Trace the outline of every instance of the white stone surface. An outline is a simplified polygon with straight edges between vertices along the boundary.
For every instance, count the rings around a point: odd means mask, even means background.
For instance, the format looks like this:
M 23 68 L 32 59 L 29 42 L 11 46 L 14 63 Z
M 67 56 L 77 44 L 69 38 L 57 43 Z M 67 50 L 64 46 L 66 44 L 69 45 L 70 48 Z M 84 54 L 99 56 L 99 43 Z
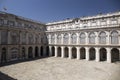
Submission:
M 111 64 L 104 62 L 99 62 L 91 61 L 89 62 L 85 60 L 79 60 L 79 61 L 75 59 L 59 58 L 52 57 L 50 58 L 46 58 L 32 61 L 24 62 L 16 64 L 13 64 L 8 66 L 0 67 L 0 71 L 3 73 L 7 74 L 12 77 L 18 80 L 120 80 L 120 75 L 119 77 L 120 71 L 120 63 L 111 63 Z

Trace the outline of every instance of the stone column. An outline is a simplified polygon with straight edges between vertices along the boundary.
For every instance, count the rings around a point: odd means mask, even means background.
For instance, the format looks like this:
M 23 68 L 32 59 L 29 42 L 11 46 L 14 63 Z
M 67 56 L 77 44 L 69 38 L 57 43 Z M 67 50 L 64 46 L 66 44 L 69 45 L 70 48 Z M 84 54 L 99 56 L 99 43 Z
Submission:
M 64 35 L 62 33 L 61 35 L 62 39 L 61 40 L 61 44 L 63 44 Z
M 69 59 L 72 59 L 72 47 L 68 47 L 69 49 Z
M 11 40 L 10 31 L 8 31 L 8 44 L 11 44 Z
M 20 40 L 19 38 L 20 42 L 19 40 L 20 44 L 22 44 L 22 32 L 19 32 L 20 38 L 19 36 Z
M 90 60 L 89 53 L 89 47 L 85 47 L 86 51 L 86 60 L 89 61 Z
M 55 56 L 56 58 L 58 56 L 57 51 L 58 53 L 57 48 L 59 47 L 55 46 Z
M 51 44 L 51 36 L 50 34 L 48 40 L 49 38 L 49 44 Z
M 79 33 L 75 33 L 77 34 L 77 46 L 79 43 Z
M 33 44 L 36 44 L 35 40 L 35 36 L 36 36 L 34 32 L 33 37 Z
M 80 47 L 76 47 L 77 51 L 77 59 L 80 60 Z
M 95 32 L 96 37 L 95 38 L 95 44 L 98 44 L 99 42 L 99 37 L 97 32 Z
M 28 41 L 28 35 L 30 34 L 26 33 L 26 44 L 30 44 L 28 43 L 29 39 Z
M 111 57 L 111 49 L 110 48 L 106 48 L 107 52 L 107 62 L 110 63 L 112 62 Z
M 65 57 L 64 50 L 65 47 L 63 45 L 61 48 L 62 52 L 62 56 L 60 57 L 64 58 Z
M 109 45 L 111 44 L 111 41 L 110 32 L 107 32 L 106 40 L 106 44 Z
M 68 44 L 71 44 L 71 34 L 69 32 L 69 39 Z
M 85 32 L 86 38 L 86 42 L 85 40 L 86 45 L 89 44 L 89 36 L 87 32 Z
M 99 48 L 95 48 L 96 50 L 96 62 L 99 62 L 100 60 L 100 55 Z
M 49 46 L 49 56 L 52 56 L 52 46 Z
M 55 43 L 53 44 L 57 44 L 57 34 L 55 34 Z

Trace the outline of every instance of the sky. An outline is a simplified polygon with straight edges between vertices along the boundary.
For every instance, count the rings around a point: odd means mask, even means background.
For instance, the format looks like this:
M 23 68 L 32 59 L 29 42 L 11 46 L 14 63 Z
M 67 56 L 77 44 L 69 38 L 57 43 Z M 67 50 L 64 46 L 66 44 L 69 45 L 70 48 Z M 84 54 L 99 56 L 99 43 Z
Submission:
M 0 0 L 0 11 L 4 11 L 3 9 L 4 7 L 8 9 L 4 12 L 6 12 L 21 16 L 35 20 L 40 21 L 45 23 L 57 21 L 63 20 L 69 18 L 78 18 L 84 16 L 91 16 L 96 15 L 100 13 L 106 13 L 120 11 L 120 0 Z

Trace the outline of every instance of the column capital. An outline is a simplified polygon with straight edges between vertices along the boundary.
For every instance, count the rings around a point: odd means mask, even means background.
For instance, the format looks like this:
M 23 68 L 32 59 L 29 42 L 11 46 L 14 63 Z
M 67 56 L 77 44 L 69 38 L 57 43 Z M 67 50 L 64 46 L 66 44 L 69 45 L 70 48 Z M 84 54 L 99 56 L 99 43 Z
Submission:
M 65 48 L 65 46 L 61 46 L 61 48 Z
M 72 47 L 70 46 L 67 47 L 70 49 L 72 49 Z
M 77 47 L 75 48 L 80 49 L 82 47 Z

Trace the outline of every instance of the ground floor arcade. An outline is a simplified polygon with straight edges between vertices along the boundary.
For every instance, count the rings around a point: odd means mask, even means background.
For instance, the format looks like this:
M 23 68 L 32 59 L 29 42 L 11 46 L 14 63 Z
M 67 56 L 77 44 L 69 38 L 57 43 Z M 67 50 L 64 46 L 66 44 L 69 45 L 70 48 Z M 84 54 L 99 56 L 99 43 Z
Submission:
M 72 59 L 76 59 L 80 60 L 85 59 L 89 61 L 90 60 L 94 60 L 98 62 L 101 61 L 107 61 L 109 63 L 113 62 L 117 62 L 120 61 L 120 48 L 112 47 L 114 48 L 106 47 L 78 47 L 72 46 L 74 47 L 70 46 L 69 47 L 67 46 L 49 46 L 50 55 L 52 56 L 66 58 Z
M 37 46 L 31 45 L 27 46 L 23 45 L 25 46 L 21 46 L 15 45 L 17 46 L 8 46 L 10 47 L 6 46 L 2 46 L 0 49 L 0 63 L 3 63 L 11 61 L 19 60 L 23 59 L 21 60 L 27 59 L 40 58 L 44 57 L 48 57 L 49 55 L 49 46 Z
M 76 59 L 80 60 L 85 59 L 88 61 L 90 60 L 94 60 L 98 62 L 101 61 L 107 61 L 109 63 L 113 62 L 117 62 L 120 61 L 120 48 L 115 47 L 109 48 L 111 47 L 87 47 L 65 46 L 36 46 L 31 45 L 27 46 L 15 46 L 7 47 L 9 46 L 4 46 L 0 48 L 0 63 L 4 63 L 5 62 L 17 60 L 22 59 L 40 58 L 48 57 L 52 56 L 59 57 L 63 58 Z

